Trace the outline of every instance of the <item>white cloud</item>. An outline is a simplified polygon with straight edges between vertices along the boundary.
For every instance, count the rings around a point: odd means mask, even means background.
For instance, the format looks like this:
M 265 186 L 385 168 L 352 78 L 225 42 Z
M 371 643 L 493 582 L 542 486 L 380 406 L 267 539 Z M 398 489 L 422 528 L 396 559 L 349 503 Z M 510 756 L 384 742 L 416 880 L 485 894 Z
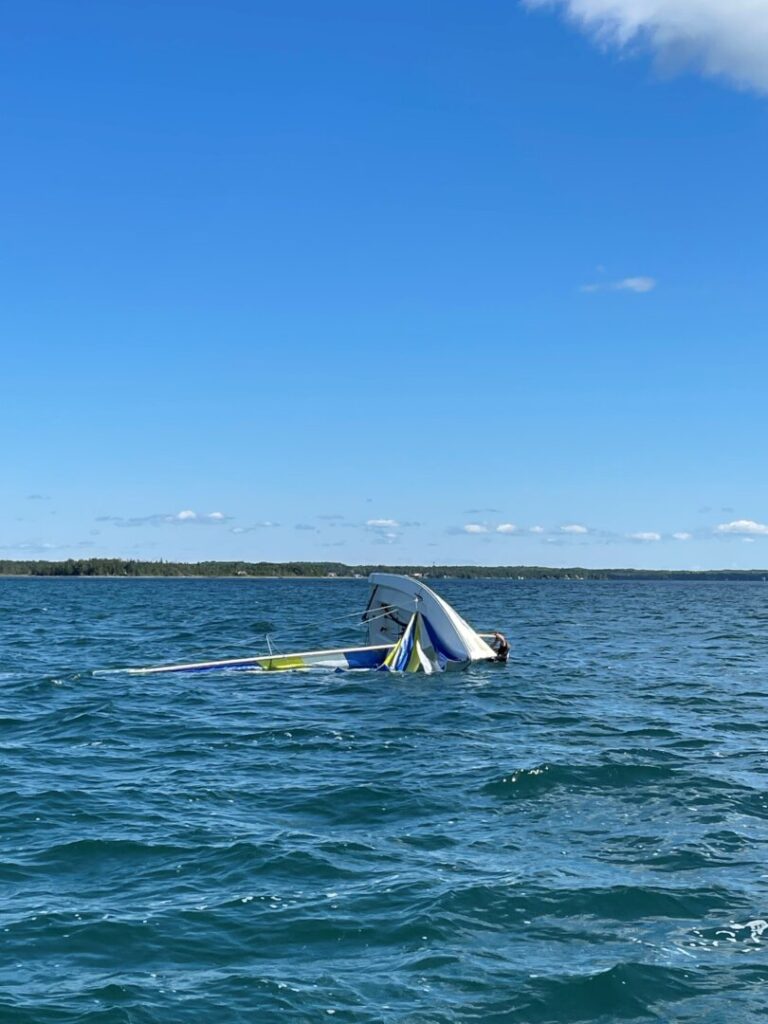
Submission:
M 522 0 L 528 7 L 560 7 L 568 17 L 596 38 L 601 45 L 623 49 L 638 45 L 651 50 L 665 66 L 689 65 L 709 76 L 724 77 L 742 87 L 768 93 L 768 4 L 763 0 Z
M 539 525 L 535 525 L 530 528 L 530 532 L 534 534 L 543 534 L 545 531 L 544 527 Z
M 393 544 L 400 540 L 402 533 L 402 528 L 416 524 L 411 523 L 403 523 L 391 518 L 373 518 L 366 521 L 364 525 L 365 529 L 373 533 L 375 537 L 375 543 L 380 544 Z
M 214 512 L 204 515 L 200 515 L 194 511 L 189 509 L 178 512 L 177 514 L 163 517 L 166 522 L 173 523 L 218 523 L 224 521 L 231 517 L 226 516 L 221 512 Z
M 113 523 L 120 527 L 138 527 L 146 525 L 159 526 L 165 524 L 179 525 L 188 524 L 220 524 L 233 518 L 220 512 L 216 512 L 201 515 L 190 509 L 186 509 L 174 514 L 158 513 L 149 515 L 128 517 L 107 515 L 97 517 L 97 521 Z
M 484 534 L 488 532 L 488 527 L 482 524 L 470 523 L 463 526 L 463 531 L 468 534 Z
M 396 530 L 390 530 L 378 529 L 374 531 L 374 543 L 381 545 L 389 545 L 397 543 L 401 538 L 401 533 Z
M 60 543 L 44 542 L 35 540 L 31 541 L 0 545 L 0 550 L 27 553 L 46 553 L 56 551 L 67 551 L 93 548 L 96 545 L 91 541 L 83 541 L 64 544 Z
M 716 527 L 716 532 L 722 534 L 747 535 L 768 535 L 768 525 L 749 520 L 738 520 L 725 524 L 721 524 Z
M 692 535 L 687 532 L 676 532 L 672 534 L 673 538 L 679 541 L 687 541 L 691 539 Z
M 655 289 L 658 283 L 656 279 L 648 276 L 638 276 L 634 277 L 628 277 L 617 281 L 592 283 L 581 286 L 580 291 L 587 293 L 594 293 L 604 291 L 627 291 L 639 294 L 647 293 Z
M 579 524 L 568 524 L 560 527 L 560 532 L 573 535 L 581 535 L 586 534 L 589 532 L 587 527 Z
M 747 543 L 751 544 L 755 543 L 755 539 L 752 537 L 742 537 L 742 539 L 743 543 Z
M 631 291 L 637 293 L 644 293 L 652 290 L 657 286 L 657 281 L 651 277 L 640 276 L 638 277 L 628 277 L 616 283 L 614 287 L 617 290 Z
M 656 532 L 648 531 L 646 532 L 639 532 L 628 535 L 629 539 L 642 542 L 656 542 L 662 539 L 660 534 Z
M 503 534 L 514 534 L 520 531 L 516 525 L 509 523 L 501 523 L 496 528 L 496 532 Z
M 279 522 L 270 521 L 261 521 L 246 527 L 237 526 L 230 529 L 230 532 L 234 534 L 243 534 L 266 528 L 276 528 L 280 526 Z

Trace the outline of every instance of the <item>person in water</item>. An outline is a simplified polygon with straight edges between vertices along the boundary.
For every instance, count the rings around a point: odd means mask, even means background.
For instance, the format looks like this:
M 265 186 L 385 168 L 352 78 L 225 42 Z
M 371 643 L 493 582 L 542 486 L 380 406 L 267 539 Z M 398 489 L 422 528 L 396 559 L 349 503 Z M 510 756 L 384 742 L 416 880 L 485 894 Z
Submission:
M 496 661 L 502 663 L 506 663 L 509 656 L 510 646 L 505 636 L 499 632 L 495 632 L 493 638 L 491 645 L 496 654 Z

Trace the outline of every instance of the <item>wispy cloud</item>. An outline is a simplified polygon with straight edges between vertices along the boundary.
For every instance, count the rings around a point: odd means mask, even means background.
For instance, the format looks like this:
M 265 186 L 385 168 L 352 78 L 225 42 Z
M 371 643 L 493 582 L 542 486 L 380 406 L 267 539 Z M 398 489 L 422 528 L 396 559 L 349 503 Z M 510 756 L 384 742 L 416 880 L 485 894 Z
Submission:
M 644 543 L 661 541 L 662 537 L 658 532 L 650 531 L 643 531 L 634 533 L 628 535 L 628 539 Z
M 522 0 L 527 7 L 556 7 L 562 9 L 568 18 L 594 37 L 600 45 L 627 51 L 634 47 L 650 50 L 666 68 L 692 67 L 708 76 L 723 77 L 742 87 L 768 93 L 768 5 L 762 0 Z
M 404 524 L 392 518 L 382 517 L 375 517 L 367 520 L 364 525 L 365 530 L 369 531 L 375 535 L 375 543 L 389 545 L 397 543 L 402 535 L 401 528 Z
M 305 531 L 318 532 L 318 527 L 308 524 L 302 523 L 298 523 L 293 527 L 297 530 L 301 531 Z
M 205 514 L 201 514 L 189 509 L 185 509 L 173 514 L 162 513 L 136 517 L 127 517 L 111 515 L 98 516 L 96 522 L 109 522 L 121 527 L 139 527 L 145 525 L 185 525 L 189 524 L 208 525 L 221 524 L 233 518 L 217 511 Z
M 74 544 L 54 543 L 35 540 L 30 541 L 20 542 L 10 544 L 0 545 L 0 550 L 22 553 L 39 553 L 43 554 L 60 551 L 81 550 L 85 550 L 93 548 L 96 544 L 92 541 L 80 541 Z
M 680 541 L 687 541 L 692 539 L 692 534 L 684 531 L 680 531 L 672 534 L 673 539 Z
M 205 514 L 199 514 L 192 510 L 184 510 L 174 515 L 163 517 L 165 521 L 174 524 L 220 524 L 232 518 L 219 511 L 216 511 Z
M 750 520 L 737 520 L 732 522 L 718 525 L 716 529 L 717 534 L 736 535 L 768 535 L 768 525 Z
M 553 530 L 540 525 L 524 526 L 509 522 L 494 523 L 486 521 L 482 522 L 475 521 L 459 526 L 451 526 L 447 532 L 454 535 L 487 535 L 518 536 L 531 535 L 544 539 L 548 538 L 553 535 L 565 544 L 568 538 L 586 535 L 593 537 L 603 536 L 599 531 L 595 531 L 583 525 L 576 523 L 565 524 Z
M 637 294 L 647 293 L 657 288 L 657 281 L 652 277 L 639 276 L 624 278 L 620 280 L 608 282 L 596 282 L 582 285 L 579 290 L 585 293 L 610 292 L 631 292 Z
M 230 532 L 234 534 L 244 534 L 265 529 L 278 528 L 281 524 L 278 522 L 265 520 L 257 522 L 245 527 L 241 526 L 231 527 Z

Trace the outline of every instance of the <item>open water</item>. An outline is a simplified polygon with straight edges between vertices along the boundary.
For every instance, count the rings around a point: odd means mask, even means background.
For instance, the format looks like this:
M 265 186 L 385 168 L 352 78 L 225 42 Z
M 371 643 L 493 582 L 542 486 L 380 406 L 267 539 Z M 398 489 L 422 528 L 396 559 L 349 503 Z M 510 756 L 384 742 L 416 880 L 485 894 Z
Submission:
M 250 653 L 273 624 L 278 648 L 315 647 L 361 637 L 349 614 L 365 605 L 365 581 L 0 579 L 0 1021 L 4 1024 L 214 1024 L 336 1021 L 351 1024 L 574 1024 L 581 1021 L 752 1022 L 768 1016 L 768 586 L 756 583 L 441 582 L 435 585 L 477 628 L 502 628 L 514 643 L 510 664 L 439 677 L 317 672 L 266 675 L 97 676 L 93 669 Z

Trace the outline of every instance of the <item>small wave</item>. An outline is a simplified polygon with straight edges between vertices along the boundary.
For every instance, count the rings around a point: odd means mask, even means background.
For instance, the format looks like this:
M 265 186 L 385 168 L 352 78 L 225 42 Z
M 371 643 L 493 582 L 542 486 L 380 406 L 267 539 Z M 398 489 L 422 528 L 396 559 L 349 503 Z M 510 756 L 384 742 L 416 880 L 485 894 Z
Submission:
M 741 952 L 754 952 L 759 950 L 764 953 L 768 946 L 768 920 L 760 917 L 740 923 L 732 921 L 726 924 L 704 928 L 695 928 L 691 930 L 688 946 L 696 948 L 705 948 L 714 949 L 720 947 L 734 947 Z
M 610 921 L 673 919 L 698 921 L 743 907 L 745 900 L 726 889 L 714 887 L 656 887 L 637 885 L 618 885 L 603 887 L 556 888 L 517 882 L 455 887 L 432 898 L 428 904 L 429 914 L 433 920 L 455 920 L 457 916 L 473 928 L 486 927 L 496 930 L 511 928 L 537 920 L 588 919 Z
M 658 1019 L 659 1004 L 674 1004 L 707 991 L 707 986 L 694 971 L 630 962 L 588 975 L 533 979 L 517 1002 L 524 1003 L 508 1021 L 530 1024 L 569 1024 L 583 1021 L 612 1020 L 652 1017 Z M 486 1018 L 489 1023 L 503 1020 L 492 1013 Z
M 347 823 L 361 825 L 388 820 L 407 819 L 446 809 L 446 802 L 438 793 L 372 783 L 361 783 L 316 787 L 311 793 L 305 790 L 283 791 L 280 795 L 281 804 L 296 812 L 339 825 Z
M 80 871 L 84 865 L 96 864 L 102 867 L 117 862 L 133 865 L 151 858 L 158 861 L 172 861 L 176 858 L 189 854 L 189 848 L 176 845 L 128 839 L 107 838 L 99 839 L 88 838 L 68 841 L 48 846 L 34 857 L 34 864 L 65 872 Z
M 520 799 L 534 797 L 559 788 L 582 789 L 618 789 L 652 785 L 669 781 L 675 777 L 675 769 L 654 765 L 626 764 L 607 764 L 590 766 L 564 765 L 544 763 L 529 769 L 517 769 L 486 784 L 482 791 L 489 795 Z

